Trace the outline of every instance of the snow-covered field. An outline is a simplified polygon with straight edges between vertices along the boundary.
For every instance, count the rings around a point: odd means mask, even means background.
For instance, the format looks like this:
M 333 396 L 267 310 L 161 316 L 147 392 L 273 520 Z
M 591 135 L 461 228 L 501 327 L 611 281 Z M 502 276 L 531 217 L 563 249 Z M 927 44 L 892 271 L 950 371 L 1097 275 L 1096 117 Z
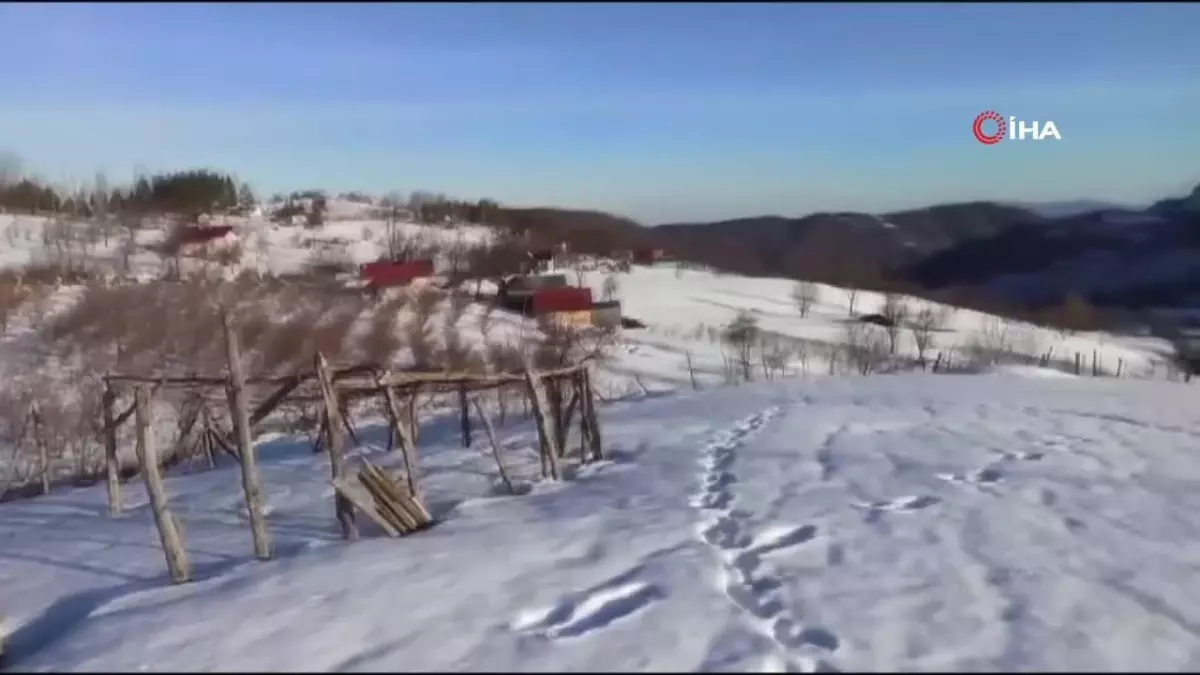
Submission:
M 1034 378 L 1007 373 L 977 376 L 896 375 L 763 383 L 606 406 L 602 413 L 609 460 L 581 471 L 572 482 L 538 484 L 527 496 L 494 496 L 494 469 L 482 450 L 423 441 L 429 498 L 442 522 L 429 531 L 400 540 L 369 537 L 350 545 L 337 540 L 324 458 L 281 439 L 260 449 L 278 559 L 254 562 L 233 467 L 167 480 L 199 577 L 191 584 L 169 587 L 144 494 L 132 483 L 126 494 L 127 516 L 109 521 L 100 487 L 0 506 L 0 605 L 7 617 L 11 666 L 23 670 L 774 670 L 819 668 L 887 670 L 1189 670 L 1200 667 L 1200 503 L 1195 492 L 1200 420 L 1180 384 L 1066 377 Z M 527 479 L 534 473 L 528 421 L 514 421 L 502 430 L 508 461 Z M 360 452 L 389 461 L 370 441 Z

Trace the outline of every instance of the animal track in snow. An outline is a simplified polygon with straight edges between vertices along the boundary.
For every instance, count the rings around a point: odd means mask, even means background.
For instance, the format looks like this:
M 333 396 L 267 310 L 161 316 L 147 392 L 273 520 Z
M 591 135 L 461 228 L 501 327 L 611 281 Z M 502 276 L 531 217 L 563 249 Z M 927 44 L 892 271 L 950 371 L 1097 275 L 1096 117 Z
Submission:
M 750 543 L 750 539 L 742 533 L 741 527 L 735 518 L 730 515 L 721 515 L 710 524 L 701 528 L 701 535 L 704 541 L 711 546 L 726 550 L 734 550 L 744 548 Z
M 847 430 L 846 426 L 842 425 L 827 434 L 819 445 L 816 452 L 816 461 L 820 471 L 820 479 L 823 481 L 829 480 L 837 470 L 838 466 L 833 453 L 833 447 L 838 438 Z
M 942 502 L 940 498 L 930 495 L 912 495 L 894 499 L 854 505 L 858 508 L 878 512 L 910 512 L 924 509 Z
M 760 555 L 785 549 L 805 543 L 815 538 L 819 530 L 815 525 L 807 524 L 799 526 L 788 526 L 769 528 L 761 532 L 753 541 L 752 550 Z
M 806 658 L 801 664 L 793 652 L 807 647 L 832 653 L 840 646 L 840 641 L 832 632 L 820 627 L 802 625 L 788 610 L 781 592 L 782 581 L 764 568 L 763 556 L 807 543 L 818 535 L 818 527 L 812 524 L 770 527 L 752 537 L 747 534 L 744 525 L 749 515 L 733 510 L 737 480 L 733 470 L 737 452 L 744 442 L 778 413 L 778 408 L 770 408 L 747 418 L 727 431 L 720 433 L 704 447 L 700 462 L 702 470 L 700 490 L 690 499 L 692 506 L 709 515 L 697 528 L 698 538 L 717 553 L 721 563 L 718 572 L 720 586 L 730 601 L 755 619 L 752 623 L 757 632 L 770 639 L 779 649 L 780 654 L 771 656 L 771 662 L 784 670 L 825 671 L 835 670 L 819 659 Z
M 778 408 L 770 408 L 749 417 L 737 424 L 731 429 L 720 433 L 705 445 L 702 455 L 701 464 L 703 471 L 701 479 L 702 488 L 691 500 L 692 506 L 700 509 L 724 511 L 732 508 L 733 498 L 733 487 L 736 483 L 736 477 L 731 470 L 737 448 L 750 436 L 759 430 L 778 412 Z
M 951 483 L 957 483 L 973 485 L 988 485 L 997 483 L 1003 478 L 1003 474 L 999 468 L 994 466 L 990 466 L 965 474 L 956 474 L 952 473 L 944 474 L 937 474 L 936 477 Z
M 602 628 L 617 620 L 637 613 L 665 595 L 660 588 L 644 581 L 621 581 L 603 584 L 593 589 L 567 597 L 548 609 L 524 613 L 516 618 L 511 625 L 514 630 L 544 635 L 550 638 L 578 637 Z
M 967 474 L 955 473 L 944 473 L 936 474 L 937 478 L 953 483 L 976 485 L 988 485 L 1000 482 L 1005 476 L 999 465 L 995 463 Z M 1002 454 L 1002 462 L 1037 461 L 1044 457 L 1044 453 L 1033 451 L 1025 451 L 1017 453 L 1006 452 Z

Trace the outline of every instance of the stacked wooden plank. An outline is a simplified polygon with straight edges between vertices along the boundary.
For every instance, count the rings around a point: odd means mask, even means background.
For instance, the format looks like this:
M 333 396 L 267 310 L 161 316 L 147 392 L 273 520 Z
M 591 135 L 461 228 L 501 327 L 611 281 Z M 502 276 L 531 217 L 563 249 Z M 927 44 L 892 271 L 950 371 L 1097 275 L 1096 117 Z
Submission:
M 349 500 L 391 536 L 401 536 L 429 527 L 432 523 L 432 518 L 423 504 L 401 483 L 370 462 L 363 460 L 363 464 L 356 476 L 341 478 L 334 481 L 335 489 Z

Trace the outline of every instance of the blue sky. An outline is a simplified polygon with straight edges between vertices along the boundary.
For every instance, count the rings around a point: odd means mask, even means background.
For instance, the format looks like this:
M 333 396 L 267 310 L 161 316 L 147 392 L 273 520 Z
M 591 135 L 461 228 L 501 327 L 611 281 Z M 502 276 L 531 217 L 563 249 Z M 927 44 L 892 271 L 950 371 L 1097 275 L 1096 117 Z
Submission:
M 99 169 L 118 182 L 138 171 L 208 166 L 234 172 L 263 192 L 314 187 L 373 191 L 429 189 L 467 198 L 490 197 L 509 204 L 602 208 L 650 223 L 824 210 L 881 210 L 979 198 L 1034 201 L 1092 198 L 1136 203 L 1183 191 L 1200 180 L 1200 4 L 478 4 L 9 4 L 0 5 L 0 149 L 19 155 L 26 170 L 63 182 L 89 181 Z M 1055 120 L 1062 142 L 1006 142 L 987 148 L 969 133 L 974 116 L 988 108 L 1026 120 Z

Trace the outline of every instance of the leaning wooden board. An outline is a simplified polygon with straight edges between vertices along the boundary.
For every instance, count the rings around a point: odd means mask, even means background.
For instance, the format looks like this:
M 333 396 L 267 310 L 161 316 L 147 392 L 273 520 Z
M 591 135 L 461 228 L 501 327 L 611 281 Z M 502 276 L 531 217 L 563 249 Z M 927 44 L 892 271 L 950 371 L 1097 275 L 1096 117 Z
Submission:
M 401 482 L 373 464 L 364 460 L 363 465 L 353 476 L 337 478 L 333 482 L 335 489 L 393 537 L 414 532 L 428 527 L 433 520 L 423 504 L 411 495 Z
M 362 469 L 358 472 L 361 479 L 365 482 L 372 479 L 382 496 L 395 503 L 406 511 L 416 522 L 417 527 L 423 527 L 431 523 L 432 517 L 419 499 L 412 495 L 400 479 L 389 475 L 376 465 L 364 460 Z
M 356 475 L 352 476 L 342 476 L 333 481 L 334 488 L 349 500 L 363 513 L 382 528 L 390 537 L 398 537 L 402 532 L 390 523 L 388 518 L 383 515 L 376 505 L 375 499 L 361 482 Z

